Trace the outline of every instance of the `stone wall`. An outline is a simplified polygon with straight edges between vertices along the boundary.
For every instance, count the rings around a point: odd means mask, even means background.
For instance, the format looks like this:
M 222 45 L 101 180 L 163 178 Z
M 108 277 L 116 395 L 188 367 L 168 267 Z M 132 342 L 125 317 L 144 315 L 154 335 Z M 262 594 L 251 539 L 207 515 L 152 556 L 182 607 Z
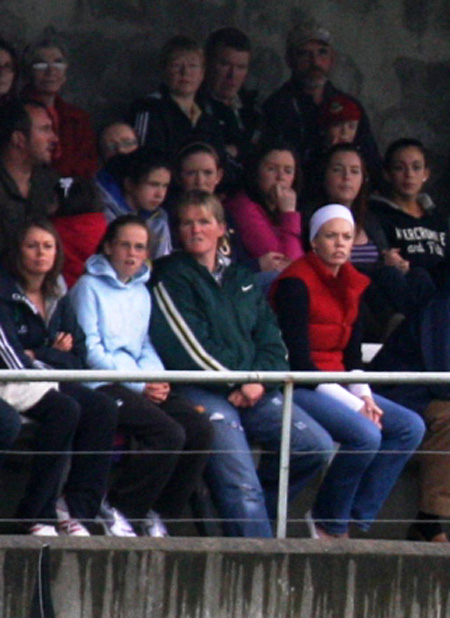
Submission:
M 356 618 L 450 618 L 449 546 L 413 543 L 354 541 L 327 542 L 307 540 L 277 541 L 238 539 L 116 539 L 92 537 L 88 539 L 58 538 L 50 541 L 50 592 L 57 618 Z M 41 540 L 33 537 L 0 537 L 0 608 L 3 618 L 44 615 L 29 611 L 37 574 Z M 44 571 L 43 591 L 46 591 Z
M 258 89 L 263 99 L 287 77 L 283 56 L 285 33 L 294 20 L 313 15 L 332 31 L 339 58 L 334 77 L 336 84 L 361 98 L 369 113 L 381 150 L 391 139 L 407 135 L 421 138 L 430 148 L 438 171 L 446 170 L 450 139 L 450 4 L 445 0 L 333 0 L 174 0 L 65 0 L 55 3 L 44 0 L 2 0 L 2 34 L 20 46 L 50 27 L 64 37 L 72 53 L 71 77 L 66 92 L 67 98 L 89 109 L 98 122 L 126 108 L 128 102 L 140 94 L 153 89 L 158 81 L 156 55 L 160 46 L 168 37 L 180 32 L 202 39 L 213 29 L 223 25 L 235 25 L 246 30 L 252 39 L 255 51 L 249 85 Z

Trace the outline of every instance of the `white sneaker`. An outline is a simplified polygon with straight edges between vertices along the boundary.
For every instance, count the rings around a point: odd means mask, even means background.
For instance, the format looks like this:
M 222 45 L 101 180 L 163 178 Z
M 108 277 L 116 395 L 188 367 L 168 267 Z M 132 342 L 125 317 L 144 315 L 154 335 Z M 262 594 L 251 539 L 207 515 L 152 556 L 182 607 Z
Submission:
M 312 516 L 312 514 L 311 510 L 310 510 L 305 513 L 305 521 L 311 538 L 314 539 L 318 539 L 320 538 L 316 528 L 315 522 Z
M 168 537 L 169 535 L 168 531 L 159 514 L 153 510 L 149 510 L 146 516 L 146 518 L 142 524 L 142 529 L 145 535 L 151 537 L 155 538 L 159 538 Z
M 120 513 L 117 509 L 110 506 L 106 500 L 104 500 L 101 505 L 98 514 L 95 519 L 95 521 L 101 524 L 107 536 L 126 537 L 135 537 L 137 536 L 131 525 L 122 513 Z
M 69 513 L 67 505 L 63 497 L 61 497 L 57 500 L 56 507 L 56 511 L 58 522 L 58 529 L 64 534 L 69 536 L 86 537 L 90 536 L 89 532 L 83 524 L 78 520 L 71 517 Z
M 38 536 L 56 537 L 59 536 L 55 526 L 39 523 L 35 523 L 29 528 L 29 532 L 31 535 Z

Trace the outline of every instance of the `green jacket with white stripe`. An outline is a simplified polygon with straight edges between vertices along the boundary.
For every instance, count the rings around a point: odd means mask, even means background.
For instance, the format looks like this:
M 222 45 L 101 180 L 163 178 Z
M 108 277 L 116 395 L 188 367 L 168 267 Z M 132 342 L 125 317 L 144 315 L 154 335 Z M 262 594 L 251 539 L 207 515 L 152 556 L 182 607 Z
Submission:
M 287 354 L 276 319 L 261 290 L 255 283 L 253 273 L 242 266 L 234 263 L 227 266 L 220 285 L 208 270 L 187 253 L 180 251 L 155 261 L 151 281 L 151 289 L 154 300 L 151 324 L 151 339 L 167 369 L 188 370 L 248 370 L 281 371 L 288 370 Z

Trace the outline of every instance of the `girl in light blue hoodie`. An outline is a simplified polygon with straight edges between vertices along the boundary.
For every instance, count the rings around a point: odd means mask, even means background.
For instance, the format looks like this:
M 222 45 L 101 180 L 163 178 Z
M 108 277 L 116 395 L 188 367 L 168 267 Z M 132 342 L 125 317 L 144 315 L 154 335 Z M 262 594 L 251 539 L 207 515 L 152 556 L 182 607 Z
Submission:
M 93 383 L 89 385 L 113 396 L 119 406 L 119 431 L 128 441 L 135 440 L 143 454 L 127 455 L 121 459 L 109 493 L 109 501 L 135 523 L 134 527 L 144 534 L 159 536 L 166 534 L 156 514 L 160 512 L 165 518 L 177 517 L 181 512 L 204 468 L 211 439 L 211 429 L 207 418 L 189 403 L 173 395 L 168 383 L 133 382 L 129 383 Z M 149 240 L 149 232 L 144 222 L 135 215 L 124 215 L 111 222 L 103 239 L 98 253 L 86 261 L 86 272 L 71 290 L 71 296 L 78 320 L 86 335 L 87 363 L 90 368 L 132 371 L 162 371 L 164 367 L 149 338 L 148 329 L 151 312 L 151 299 L 146 287 L 150 274 L 147 264 Z

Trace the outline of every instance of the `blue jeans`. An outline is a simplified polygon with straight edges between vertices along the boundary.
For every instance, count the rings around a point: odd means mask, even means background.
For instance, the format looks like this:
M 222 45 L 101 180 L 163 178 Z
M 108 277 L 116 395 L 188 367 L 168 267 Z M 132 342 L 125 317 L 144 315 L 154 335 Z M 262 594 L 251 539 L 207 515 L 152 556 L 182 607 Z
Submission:
M 237 408 L 228 402 L 225 396 L 197 387 L 187 386 L 180 388 L 182 395 L 196 405 L 203 406 L 214 427 L 212 454 L 206 467 L 206 479 L 215 505 L 223 522 L 224 533 L 228 536 L 259 537 L 273 537 L 270 519 L 275 517 L 278 493 L 283 396 L 277 391 L 266 395 L 252 408 Z M 314 475 L 327 463 L 334 445 L 328 433 L 304 412 L 300 407 L 293 405 L 289 493 L 290 500 L 300 491 L 310 478 Z M 248 441 L 257 443 L 264 449 L 257 474 Z
M 382 430 L 378 429 L 374 423 L 335 399 L 314 390 L 299 388 L 294 390 L 294 401 L 301 406 L 340 443 L 340 448 L 329 467 L 316 498 L 312 513 L 314 518 L 330 534 L 340 534 L 346 532 L 350 520 L 355 521 L 362 530 L 368 529 L 395 483 L 405 464 L 421 441 L 425 430 L 424 422 L 415 412 L 375 394 L 374 400 L 384 412 L 382 419 Z

